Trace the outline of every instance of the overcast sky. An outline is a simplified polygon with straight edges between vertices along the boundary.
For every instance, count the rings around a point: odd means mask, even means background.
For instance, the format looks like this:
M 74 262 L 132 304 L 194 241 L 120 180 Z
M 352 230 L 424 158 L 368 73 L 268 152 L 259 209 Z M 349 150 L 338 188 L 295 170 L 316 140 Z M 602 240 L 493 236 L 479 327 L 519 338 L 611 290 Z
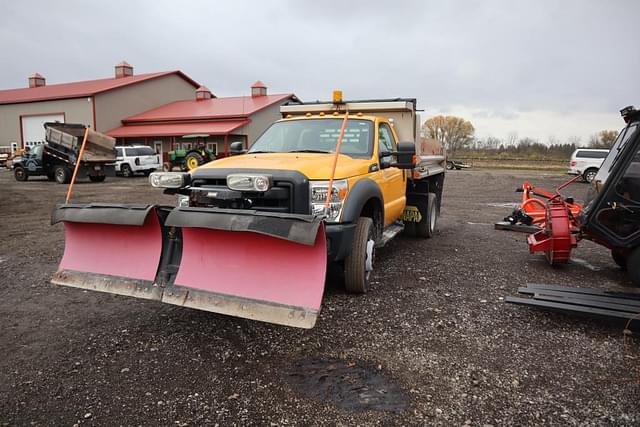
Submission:
M 37 71 L 45 76 L 48 84 L 112 76 L 114 64 L 124 59 L 134 66 L 136 73 L 180 69 L 221 97 L 248 94 L 250 84 L 259 79 L 266 83 L 271 93 L 293 92 L 304 100 L 329 99 L 334 88 L 342 89 L 346 98 L 417 97 L 424 119 L 437 114 L 459 115 L 473 122 L 478 137 L 494 136 L 504 138 L 513 133 L 547 142 L 551 137 L 563 140 L 579 135 L 585 143 L 589 136 L 603 129 L 618 129 L 623 125 L 617 110 L 629 104 L 640 104 L 640 55 L 638 28 L 640 0 L 565 1 L 299 1 L 99 1 L 29 1 L 2 1 L 0 7 L 0 89 L 26 86 L 27 76 Z

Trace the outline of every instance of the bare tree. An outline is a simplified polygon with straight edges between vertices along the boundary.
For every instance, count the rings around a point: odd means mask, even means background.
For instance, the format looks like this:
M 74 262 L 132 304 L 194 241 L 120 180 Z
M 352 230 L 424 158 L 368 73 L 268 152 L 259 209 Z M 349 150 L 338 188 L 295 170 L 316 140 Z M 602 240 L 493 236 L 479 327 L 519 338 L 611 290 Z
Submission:
M 514 131 L 511 131 L 507 136 L 505 143 L 506 146 L 516 146 L 518 139 L 518 133 Z
M 468 147 L 472 144 L 475 130 L 472 124 L 468 121 L 462 118 L 453 116 L 444 116 L 440 115 L 431 118 L 425 121 L 423 125 L 423 131 L 427 137 L 436 139 L 442 143 L 447 150 L 453 153 L 457 150 Z
M 592 148 L 611 148 L 617 137 L 618 133 L 616 130 L 603 130 L 598 133 L 591 136 L 589 140 L 589 146 Z

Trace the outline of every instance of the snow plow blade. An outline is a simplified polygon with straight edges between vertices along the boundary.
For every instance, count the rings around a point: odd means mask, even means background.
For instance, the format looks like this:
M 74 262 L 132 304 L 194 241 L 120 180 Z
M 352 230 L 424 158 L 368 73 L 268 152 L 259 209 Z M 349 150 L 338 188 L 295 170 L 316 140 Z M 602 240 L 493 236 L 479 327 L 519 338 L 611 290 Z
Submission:
M 66 239 L 64 256 L 51 281 L 56 284 L 143 298 L 218 313 L 278 324 L 304 328 L 313 328 L 319 312 L 324 288 L 327 258 L 324 223 L 313 216 L 207 208 L 172 208 L 142 205 L 118 205 L 92 204 L 88 205 L 61 205 L 54 212 L 51 223 L 64 222 Z
M 179 268 L 172 287 L 164 291 L 163 302 L 255 320 L 304 328 L 313 328 L 318 315 L 324 290 L 327 256 L 324 223 L 315 217 L 289 214 L 272 214 L 264 212 L 198 208 L 176 208 L 167 216 L 166 225 L 182 229 L 182 254 Z
M 54 210 L 51 223 L 63 222 L 65 230 L 65 251 L 58 270 L 50 281 L 55 284 L 81 288 L 147 299 L 161 299 L 161 291 L 154 283 L 160 261 L 162 249 L 162 234 L 159 220 L 155 207 L 146 205 L 69 204 L 59 206 Z

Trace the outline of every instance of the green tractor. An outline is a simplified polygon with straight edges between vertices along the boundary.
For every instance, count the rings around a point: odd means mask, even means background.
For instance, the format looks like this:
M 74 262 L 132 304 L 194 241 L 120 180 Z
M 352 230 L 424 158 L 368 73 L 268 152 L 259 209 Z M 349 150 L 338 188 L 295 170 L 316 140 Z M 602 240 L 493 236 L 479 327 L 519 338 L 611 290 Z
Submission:
M 216 157 L 214 153 L 203 145 L 202 145 L 195 148 L 187 150 L 188 149 L 180 149 L 169 151 L 168 156 L 168 161 L 164 166 L 165 171 L 171 171 L 177 166 L 183 171 L 190 171 L 198 167 L 215 159 Z

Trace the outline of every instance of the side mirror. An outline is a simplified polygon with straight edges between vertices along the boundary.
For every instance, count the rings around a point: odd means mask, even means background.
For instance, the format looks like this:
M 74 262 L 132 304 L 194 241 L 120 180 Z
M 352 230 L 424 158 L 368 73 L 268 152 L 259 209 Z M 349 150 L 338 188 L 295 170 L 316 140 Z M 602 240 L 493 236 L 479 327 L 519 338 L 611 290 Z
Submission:
M 242 141 L 235 141 L 230 144 L 230 154 L 233 155 L 243 154 L 247 152 L 244 148 L 244 145 Z
M 415 157 L 416 153 L 415 148 L 415 144 L 412 142 L 399 142 L 397 148 L 397 152 L 392 154 L 395 154 L 397 161 L 390 166 L 396 167 L 400 169 L 414 169 L 416 160 Z
M 384 169 L 392 167 L 392 163 L 391 158 L 390 156 L 384 157 L 381 156 L 380 159 L 380 169 Z

